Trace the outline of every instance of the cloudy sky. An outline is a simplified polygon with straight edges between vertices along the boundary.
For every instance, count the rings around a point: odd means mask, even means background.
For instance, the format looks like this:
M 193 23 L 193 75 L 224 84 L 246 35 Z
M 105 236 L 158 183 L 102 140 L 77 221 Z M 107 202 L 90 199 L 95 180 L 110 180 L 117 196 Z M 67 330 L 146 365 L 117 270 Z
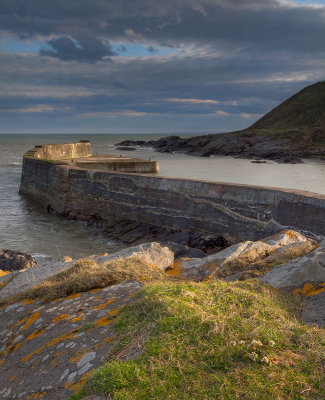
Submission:
M 325 79 L 325 0 L 304 1 L 280 0 L 0 0 L 0 133 L 20 132 L 51 133 L 59 132 L 112 133 L 204 133 L 240 129 L 248 126 L 280 102 L 307 85 Z

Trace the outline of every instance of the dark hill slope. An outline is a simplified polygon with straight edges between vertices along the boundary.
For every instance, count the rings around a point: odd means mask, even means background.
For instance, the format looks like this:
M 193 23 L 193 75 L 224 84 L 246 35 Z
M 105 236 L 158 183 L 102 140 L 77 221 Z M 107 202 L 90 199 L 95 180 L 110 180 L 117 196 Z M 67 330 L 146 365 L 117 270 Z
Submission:
M 279 131 L 297 129 L 307 129 L 315 127 L 321 128 L 325 131 L 325 81 L 323 81 L 306 87 L 282 103 L 264 116 L 248 128 L 250 130 L 262 130 Z
M 200 156 L 223 155 L 253 159 L 271 159 L 279 162 L 292 163 L 301 162 L 301 158 L 318 158 L 325 159 L 325 81 L 311 85 L 305 88 L 268 113 L 247 129 L 235 132 L 198 136 L 183 139 L 178 136 L 170 136 L 154 141 L 145 142 L 131 141 L 125 141 L 118 144 L 125 146 L 136 145 L 153 147 L 160 152 L 176 152 Z

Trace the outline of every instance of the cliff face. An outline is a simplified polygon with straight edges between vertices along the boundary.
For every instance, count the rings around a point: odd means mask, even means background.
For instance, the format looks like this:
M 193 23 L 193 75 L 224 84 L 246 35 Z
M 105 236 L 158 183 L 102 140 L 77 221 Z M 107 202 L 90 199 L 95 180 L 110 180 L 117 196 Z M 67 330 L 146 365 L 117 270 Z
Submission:
M 23 166 L 20 193 L 40 202 L 47 208 L 67 217 L 92 221 L 101 221 L 103 228 L 112 226 L 125 219 L 138 223 L 169 229 L 208 233 L 222 236 L 232 243 L 244 240 L 255 240 L 289 227 L 303 231 L 313 236 L 325 234 L 325 196 L 311 193 L 252 186 L 147 176 L 143 175 L 87 170 L 64 166 L 25 157 Z

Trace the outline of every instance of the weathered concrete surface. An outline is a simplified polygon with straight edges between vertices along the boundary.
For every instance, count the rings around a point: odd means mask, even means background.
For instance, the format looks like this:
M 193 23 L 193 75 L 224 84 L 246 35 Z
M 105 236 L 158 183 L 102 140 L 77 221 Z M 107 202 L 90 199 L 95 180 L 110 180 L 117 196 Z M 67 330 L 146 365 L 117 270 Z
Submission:
M 19 272 L 1 277 L 0 278 L 0 282 L 9 282 L 6 286 L 0 290 L 0 299 L 3 299 L 25 291 L 58 273 L 68 269 L 73 266 L 73 262 L 71 259 L 66 261 L 47 262 L 46 264 Z M 109 261 L 113 261 L 120 258 L 126 259 L 131 257 L 135 257 L 154 265 L 158 268 L 165 270 L 174 263 L 174 253 L 167 247 L 163 247 L 158 243 L 153 242 L 132 247 L 126 249 L 109 255 L 105 254 L 98 256 L 89 257 L 94 259 L 99 265 Z
M 92 155 L 91 144 L 89 141 L 82 141 L 78 143 L 54 144 L 35 146 L 35 148 L 29 151 L 27 154 L 28 157 L 32 157 L 37 159 L 50 160 L 62 160 L 74 158 L 87 157 Z
M 315 251 L 305 256 L 284 264 L 282 264 L 274 268 L 265 275 L 261 280 L 277 288 L 288 287 L 296 287 L 302 285 L 305 281 L 320 282 L 325 281 L 325 242 L 324 240 Z
M 209 280 L 213 277 L 226 276 L 234 263 L 237 263 L 239 271 L 244 270 L 258 261 L 265 260 L 270 257 L 274 260 L 274 256 L 278 251 L 280 255 L 280 260 L 285 259 L 291 253 L 294 245 L 294 250 L 305 249 L 307 243 L 311 245 L 306 248 L 311 249 L 316 243 L 297 232 L 288 230 L 256 242 L 248 241 L 231 246 L 216 254 L 199 259 L 186 259 L 175 264 L 173 269 L 167 271 L 169 275 L 175 276 L 179 279 L 183 279 L 197 281 L 202 281 Z
M 90 157 L 75 159 L 69 164 L 76 166 L 80 168 L 93 170 L 116 171 L 122 172 L 141 173 L 155 173 L 159 172 L 159 165 L 158 161 L 152 160 L 147 160 L 136 158 L 121 157 L 111 156 L 90 156 Z
M 133 296 L 143 285 L 137 281 L 130 281 L 102 289 L 75 295 L 43 305 L 34 301 L 27 301 L 11 305 L 0 309 L 0 399 L 19 399 L 66 400 L 72 392 L 78 390 L 89 374 L 104 363 L 107 355 L 114 341 L 113 325 L 114 319 L 122 307 L 131 301 Z
M 20 193 L 41 203 L 63 216 L 91 221 L 106 221 L 110 226 L 122 219 L 170 229 L 186 230 L 190 232 L 202 232 L 222 236 L 232 243 L 249 240 L 254 240 L 274 234 L 285 229 L 292 229 L 316 236 L 325 234 L 325 196 L 299 191 L 231 184 L 147 176 L 143 175 L 78 169 L 71 166 L 60 165 L 24 157 Z
M 23 158 L 47 161 L 59 165 L 71 165 L 84 169 L 99 170 L 144 173 L 155 173 L 159 171 L 159 165 L 158 161 L 135 158 L 111 156 L 107 155 L 103 156 L 97 155 L 92 155 L 91 144 L 89 141 L 82 141 L 77 143 L 42 145 L 36 146 L 25 154 Z

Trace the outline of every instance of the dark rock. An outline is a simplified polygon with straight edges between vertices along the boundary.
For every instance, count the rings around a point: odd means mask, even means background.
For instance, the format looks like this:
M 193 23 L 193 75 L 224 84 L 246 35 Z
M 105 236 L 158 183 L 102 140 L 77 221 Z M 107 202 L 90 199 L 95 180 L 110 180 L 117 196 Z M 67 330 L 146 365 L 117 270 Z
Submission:
M 172 242 L 162 242 L 161 245 L 163 246 L 167 246 L 170 250 L 174 252 L 175 261 L 185 258 L 201 258 L 206 257 L 206 252 L 205 254 L 202 250 L 191 248 L 186 245 L 182 245 L 178 243 Z
M 258 164 L 267 163 L 266 161 L 258 160 L 253 160 L 250 162 Z
M 132 151 L 136 150 L 134 147 L 120 146 L 115 149 L 117 150 L 128 151 Z
M 140 146 L 145 144 L 146 142 L 147 141 L 139 140 L 125 140 L 121 142 L 120 142 L 114 145 L 119 146 Z
M 33 258 L 33 257 L 27 254 L 21 252 L 10 250 L 4 250 L 0 249 L 0 269 L 4 271 L 16 271 L 25 269 L 33 267 L 37 265 L 37 262 Z

